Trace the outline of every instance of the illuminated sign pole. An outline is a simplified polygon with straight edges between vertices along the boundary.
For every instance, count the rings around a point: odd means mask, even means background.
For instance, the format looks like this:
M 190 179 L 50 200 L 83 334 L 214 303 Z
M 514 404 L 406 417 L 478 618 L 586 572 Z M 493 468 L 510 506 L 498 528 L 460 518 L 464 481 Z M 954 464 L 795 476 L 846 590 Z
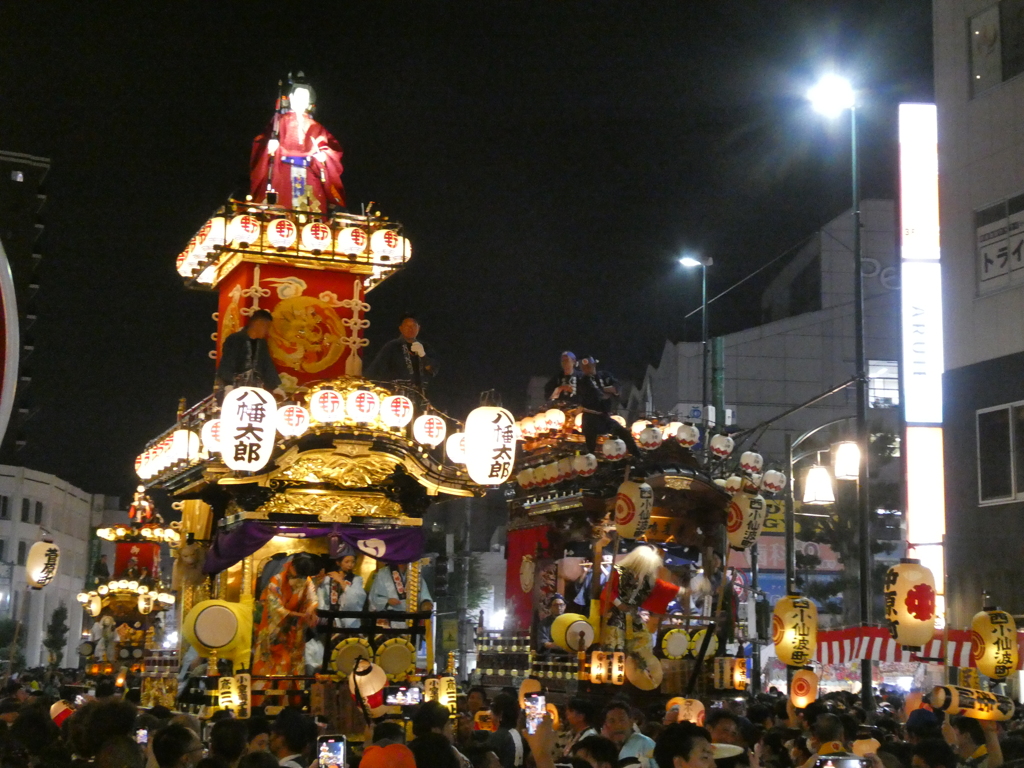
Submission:
M 933 573 L 938 593 L 936 600 L 937 628 L 945 624 L 945 583 L 943 542 L 945 531 L 943 452 L 943 348 L 938 187 L 937 110 L 933 104 L 900 104 L 899 110 L 902 332 L 903 363 L 901 372 L 906 433 L 904 442 L 907 498 L 907 556 L 916 558 Z

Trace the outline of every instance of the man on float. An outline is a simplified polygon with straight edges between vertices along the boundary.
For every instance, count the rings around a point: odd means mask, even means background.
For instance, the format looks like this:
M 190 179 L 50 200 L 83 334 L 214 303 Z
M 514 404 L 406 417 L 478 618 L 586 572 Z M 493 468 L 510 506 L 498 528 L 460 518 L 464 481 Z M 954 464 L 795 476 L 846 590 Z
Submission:
M 546 383 L 545 392 L 548 401 L 552 402 L 557 407 L 572 407 L 578 405 L 578 382 L 581 374 L 577 371 L 577 359 L 574 353 L 570 351 L 564 351 L 560 357 L 561 372 L 557 374 Z
M 596 369 L 596 359 L 592 356 L 586 356 L 581 361 L 582 374 L 578 378 L 577 388 L 579 403 L 582 409 L 582 431 L 585 438 L 588 451 L 593 452 L 596 447 L 597 439 L 600 435 L 609 434 L 624 441 L 633 456 L 640 455 L 637 446 L 629 430 L 611 418 L 610 413 L 613 400 L 618 394 L 617 382 L 611 374 Z
M 368 594 L 368 606 L 370 611 L 383 613 L 390 612 L 404 613 L 408 611 L 406 598 L 407 594 L 408 563 L 391 564 L 384 564 L 375 572 L 372 584 Z M 427 586 L 421 574 L 419 586 L 419 610 L 432 610 L 433 606 Z M 407 625 L 405 621 L 389 621 L 383 618 L 378 620 L 378 625 L 404 629 Z
M 216 376 L 217 383 L 224 388 L 225 394 L 230 392 L 236 386 L 255 386 L 270 390 L 279 398 L 286 396 L 281 387 L 281 381 L 266 340 L 273 321 L 273 315 L 268 310 L 258 309 L 252 314 L 244 328 L 228 336 L 223 343 L 220 363 Z
M 555 593 L 551 598 L 549 605 L 549 614 L 546 618 L 542 620 L 538 628 L 538 646 L 545 651 L 555 653 L 565 653 L 562 649 L 553 642 L 552 635 L 552 627 L 556 618 L 564 613 L 566 609 L 566 603 L 564 597 L 560 594 Z
M 421 326 L 414 314 L 406 313 L 399 319 L 399 336 L 383 345 L 365 373 L 370 380 L 409 384 L 418 392 L 423 393 L 428 382 L 437 374 L 437 362 L 429 356 L 424 345 L 418 338 Z

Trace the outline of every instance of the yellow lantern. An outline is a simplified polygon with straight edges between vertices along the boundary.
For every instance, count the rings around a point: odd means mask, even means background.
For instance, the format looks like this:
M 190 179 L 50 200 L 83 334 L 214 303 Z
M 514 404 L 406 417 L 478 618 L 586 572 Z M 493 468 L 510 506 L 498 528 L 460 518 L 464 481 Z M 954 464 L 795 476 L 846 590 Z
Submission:
M 680 697 L 674 697 L 667 702 L 666 709 L 666 714 L 675 707 L 677 712 L 677 722 L 691 722 L 703 728 L 706 713 L 704 705 L 700 700 L 694 699 L 688 699 Z
M 585 616 L 571 613 L 565 613 L 555 618 L 551 628 L 551 639 L 559 647 L 568 652 L 573 653 L 584 651 L 594 642 L 595 636 L 594 628 Z
M 469 476 L 475 482 L 482 485 L 499 485 L 507 480 L 511 474 L 515 462 L 516 442 L 513 428 L 514 420 L 510 412 L 503 408 L 491 406 L 483 406 L 475 409 L 468 415 L 465 425 L 465 443 L 466 465 Z
M 202 655 L 207 657 L 212 654 L 232 660 L 235 669 L 248 666 L 250 662 L 252 629 L 252 598 L 236 603 L 215 599 L 200 602 L 193 606 L 182 623 L 182 636 Z M 157 599 L 162 603 L 164 595 L 158 595 Z
M 819 683 L 819 678 L 814 672 L 808 669 L 802 669 L 795 673 L 790 684 L 789 697 L 794 707 L 798 709 L 805 708 L 817 699 Z
M 899 564 L 893 566 L 887 571 L 883 588 L 886 622 L 892 637 L 904 647 L 919 648 L 931 641 L 935 632 L 936 596 L 934 576 L 929 569 L 921 565 L 919 560 L 902 559 Z
M 720 689 L 745 691 L 747 686 L 746 663 L 745 658 L 723 657 L 715 657 L 714 662 L 715 666 L 714 687 Z
M 524 439 L 530 439 L 536 437 L 537 431 L 534 417 L 527 416 L 520 422 L 520 426 Z
M 791 594 L 777 601 L 773 611 L 773 639 L 777 656 L 784 664 L 801 667 L 812 661 L 816 650 L 818 621 L 817 609 L 814 603 L 807 598 L 795 594 Z
M 616 651 L 607 654 L 606 663 L 608 667 L 608 672 L 606 681 L 615 685 L 623 685 L 626 679 L 626 660 L 625 653 L 620 651 Z
M 1017 669 L 1018 661 L 1017 635 L 1015 621 L 1009 613 L 999 610 L 993 606 L 988 606 L 974 616 L 971 626 L 971 653 L 977 667 L 982 674 L 998 680 L 1005 678 Z
M 1003 721 L 1011 719 L 1015 710 L 1014 702 L 1007 697 L 981 690 L 956 686 L 939 686 L 934 688 L 930 698 L 931 705 L 936 709 L 954 714 L 958 714 L 979 720 Z
M 644 534 L 649 525 L 654 503 L 654 493 L 652 487 L 646 483 L 638 483 L 631 481 L 626 481 L 619 486 L 615 501 L 615 517 L 616 529 L 620 537 L 626 539 L 634 539 Z
M 28 586 L 33 589 L 41 589 L 51 583 L 57 574 L 60 558 L 60 548 L 48 538 L 44 537 L 44 539 L 33 544 L 28 553 L 25 567 Z
M 602 684 L 609 681 L 608 658 L 608 654 L 602 651 L 595 651 L 591 653 L 590 670 L 590 682 L 594 684 Z
M 153 596 L 150 594 L 141 594 L 138 596 L 137 603 L 139 612 L 144 615 L 151 613 L 153 606 Z
M 740 490 L 732 495 L 727 512 L 727 533 L 730 546 L 738 550 L 745 550 L 756 542 L 767 516 L 767 508 L 764 498 L 758 494 L 753 494 Z

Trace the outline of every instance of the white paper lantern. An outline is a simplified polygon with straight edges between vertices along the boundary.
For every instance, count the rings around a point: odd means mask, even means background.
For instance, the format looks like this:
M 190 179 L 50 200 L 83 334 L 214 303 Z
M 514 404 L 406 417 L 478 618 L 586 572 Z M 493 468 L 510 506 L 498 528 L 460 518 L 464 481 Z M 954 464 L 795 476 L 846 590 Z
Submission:
M 86 609 L 90 616 L 94 618 L 99 616 L 103 607 L 102 598 L 97 594 L 93 594 L 89 596 L 89 601 L 86 606 Z
M 394 230 L 384 229 L 379 229 L 372 234 L 370 238 L 370 249 L 374 256 L 386 260 L 393 260 L 402 255 L 402 238 Z
M 508 480 L 514 466 L 516 446 L 513 427 L 514 420 L 510 412 L 503 408 L 492 406 L 482 406 L 471 411 L 466 420 L 465 435 L 466 466 L 471 479 L 480 485 L 498 485 Z
M 558 475 L 561 481 L 572 479 L 576 474 L 573 463 L 573 458 L 571 457 L 561 458 L 557 463 Z
M 413 437 L 418 443 L 435 447 L 444 441 L 447 429 L 446 424 L 442 418 L 434 414 L 423 414 L 416 418 L 413 423 Z
M 626 422 L 623 416 L 616 414 L 611 415 L 611 419 L 624 428 L 626 426 Z
M 28 586 L 33 589 L 40 589 L 51 583 L 57 575 L 60 558 L 60 548 L 51 541 L 44 539 L 33 544 L 28 553 L 25 567 Z
M 221 450 L 221 430 L 222 424 L 221 419 L 213 419 L 206 422 L 201 429 L 201 440 L 203 448 L 209 453 L 219 453 Z
M 222 405 L 222 432 L 221 436 L 222 458 L 228 468 L 241 471 L 257 471 L 267 465 L 274 448 L 276 437 L 276 403 L 272 394 L 263 389 L 252 387 L 237 387 L 226 396 Z
M 773 493 L 779 493 L 785 488 L 787 480 L 786 475 L 780 471 L 776 470 L 769 470 L 763 473 L 762 478 L 761 486 L 763 490 Z
M 553 408 L 545 412 L 544 417 L 547 424 L 548 431 L 557 432 L 561 430 L 565 423 L 566 418 L 564 413 L 561 409 Z
M 526 417 L 520 421 L 520 428 L 525 439 L 530 439 L 536 437 L 536 429 L 534 417 Z
M 199 436 L 189 430 L 179 429 L 172 432 L 171 459 L 171 463 L 184 462 L 191 462 L 197 458 L 200 450 L 200 440 Z
M 297 229 L 295 223 L 287 218 L 278 218 L 273 220 L 268 224 L 267 231 L 267 238 L 271 245 L 279 250 L 283 250 L 290 247 L 295 243 L 297 235 Z
M 640 420 L 634 421 L 630 428 L 631 433 L 634 438 L 635 439 L 639 438 L 640 434 L 652 423 L 649 420 Z
M 517 478 L 517 483 L 525 490 L 531 489 L 534 485 L 534 470 L 530 468 L 525 468 L 518 473 Z
M 246 247 L 258 241 L 260 232 L 260 221 L 255 217 L 248 214 L 242 214 L 234 216 L 231 221 L 228 228 L 228 238 L 231 243 L 238 247 Z
M 676 436 L 678 430 L 682 425 L 682 423 L 677 421 L 672 421 L 661 428 L 663 440 L 666 440 Z
M 409 424 L 413 417 L 414 409 L 412 401 L 407 397 L 399 395 L 385 397 L 380 406 L 380 419 L 386 426 L 394 428 L 403 428 Z
M 602 452 L 606 459 L 616 461 L 626 457 L 627 449 L 625 443 L 620 439 L 606 439 L 602 445 Z
M 335 249 L 339 254 L 352 255 L 360 254 L 364 252 L 369 241 L 366 231 L 358 227 L 347 227 L 340 230 L 337 236 Z
M 720 458 L 725 458 L 731 454 L 735 446 L 733 438 L 725 435 L 718 434 L 711 437 L 710 444 L 711 453 Z
M 550 431 L 551 426 L 547 419 L 547 412 L 540 412 L 534 416 L 534 424 L 537 436 L 541 436 Z
M 332 233 L 330 227 L 326 224 L 320 221 L 312 221 L 307 223 L 302 227 L 301 234 L 301 242 L 303 249 L 317 254 L 330 249 L 332 242 Z
M 333 423 L 343 420 L 345 413 L 345 404 L 341 394 L 337 390 L 327 389 L 322 389 L 313 393 L 310 398 L 310 416 L 316 421 L 322 423 Z
M 663 436 L 661 430 L 655 426 L 648 426 L 639 433 L 638 442 L 641 447 L 647 450 L 653 450 L 659 448 L 663 441 Z
M 751 451 L 747 451 L 741 454 L 740 461 L 740 465 L 743 470 L 752 473 L 759 473 L 763 466 L 763 457 L 758 453 Z
M 218 246 L 223 246 L 227 242 L 226 221 L 224 217 L 220 216 L 215 216 L 208 221 L 201 231 L 206 233 L 202 240 L 198 245 L 201 249 L 207 253 Z
M 311 419 L 309 411 L 301 405 L 289 404 L 281 407 L 277 410 L 276 429 L 281 435 L 287 437 L 295 437 L 303 434 L 310 427 Z
M 677 430 L 675 436 L 678 442 L 683 446 L 689 448 L 694 446 L 700 441 L 700 434 L 699 430 L 696 426 L 688 424 L 683 424 Z
M 380 406 L 380 399 L 377 394 L 371 391 L 357 389 L 349 393 L 346 398 L 346 412 L 349 418 L 358 423 L 367 423 L 372 421 L 377 417 Z
M 638 483 L 631 481 L 626 481 L 619 486 L 615 501 L 615 520 L 617 532 L 622 539 L 634 539 L 644 534 L 649 525 L 654 501 L 654 495 L 652 487 L 646 483 Z
M 458 464 L 466 464 L 465 437 L 465 433 L 458 432 L 452 434 L 446 439 L 445 446 L 446 454 L 453 463 Z
M 726 491 L 733 493 L 742 489 L 743 485 L 743 478 L 737 475 L 733 475 L 726 479 L 725 486 Z
M 578 455 L 573 459 L 575 472 L 582 477 L 588 477 L 594 474 L 598 466 L 597 458 L 591 453 Z

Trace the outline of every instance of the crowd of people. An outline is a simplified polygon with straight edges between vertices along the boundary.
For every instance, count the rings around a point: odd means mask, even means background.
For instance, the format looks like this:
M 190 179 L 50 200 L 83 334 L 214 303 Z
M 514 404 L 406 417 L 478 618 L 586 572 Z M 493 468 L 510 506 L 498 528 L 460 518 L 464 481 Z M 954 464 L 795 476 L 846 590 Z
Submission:
M 678 721 L 678 709 L 663 702 L 637 707 L 624 695 L 606 701 L 577 696 L 558 708 L 557 728 L 550 714 L 529 729 L 516 692 L 508 688 L 490 697 L 485 689 L 475 686 L 459 697 L 456 716 L 438 702 L 427 702 L 412 710 L 408 719 L 384 719 L 369 725 L 363 737 L 348 745 L 345 768 L 681 768 L 812 768 L 823 757 L 839 768 L 841 757 L 859 755 L 865 768 L 1024 768 L 1024 719 L 999 723 L 943 714 L 922 706 L 906 709 L 902 700 L 893 696 L 868 716 L 852 694 L 830 694 L 799 711 L 778 691 L 710 703 L 703 725 Z M 329 735 L 327 724 L 294 708 L 286 708 L 270 719 L 257 709 L 249 719 L 237 720 L 230 711 L 219 711 L 208 722 L 161 707 L 139 708 L 139 689 L 120 690 L 112 679 L 102 679 L 66 713 L 58 698 L 70 700 L 77 689 L 66 685 L 59 691 L 24 681 L 8 683 L 0 699 L 0 768 L 49 768 L 59 766 L 113 768 L 342 768 L 317 761 L 317 737 Z

